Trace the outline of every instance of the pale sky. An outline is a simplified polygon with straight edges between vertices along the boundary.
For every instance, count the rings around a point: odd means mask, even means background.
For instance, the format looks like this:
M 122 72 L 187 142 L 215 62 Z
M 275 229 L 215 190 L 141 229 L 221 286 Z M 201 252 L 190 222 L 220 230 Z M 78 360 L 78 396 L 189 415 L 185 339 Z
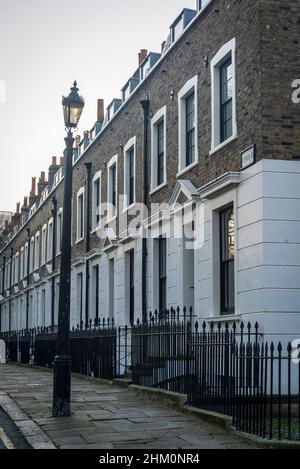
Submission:
M 92 127 L 96 119 L 96 98 L 105 98 L 105 108 L 114 97 L 120 97 L 120 90 L 137 66 L 138 51 L 143 48 L 159 53 L 161 42 L 167 38 L 169 25 L 184 7 L 195 8 L 197 0 L 52 0 L 0 0 L 0 175 L 0 210 L 15 210 L 16 201 L 23 202 L 23 197 L 29 193 L 32 176 L 39 177 L 41 171 L 47 171 L 53 156 L 61 156 L 64 148 L 64 128 L 61 104 L 61 96 L 68 93 L 72 82 L 76 79 L 86 104 L 80 123 L 79 134 Z

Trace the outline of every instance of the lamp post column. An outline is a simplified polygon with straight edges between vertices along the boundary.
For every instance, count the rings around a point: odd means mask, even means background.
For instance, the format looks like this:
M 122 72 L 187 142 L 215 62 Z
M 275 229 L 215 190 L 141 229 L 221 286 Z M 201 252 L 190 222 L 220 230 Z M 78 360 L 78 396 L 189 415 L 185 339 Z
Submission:
M 64 183 L 64 192 L 63 215 L 61 261 L 59 299 L 58 326 L 57 349 L 57 354 L 54 361 L 54 379 L 53 402 L 53 417 L 62 417 L 70 415 L 71 370 L 70 341 L 70 287 L 71 265 L 71 237 L 72 181 L 72 173 L 73 151 L 74 138 L 70 129 L 65 139 L 66 147 L 64 153 L 65 166 Z

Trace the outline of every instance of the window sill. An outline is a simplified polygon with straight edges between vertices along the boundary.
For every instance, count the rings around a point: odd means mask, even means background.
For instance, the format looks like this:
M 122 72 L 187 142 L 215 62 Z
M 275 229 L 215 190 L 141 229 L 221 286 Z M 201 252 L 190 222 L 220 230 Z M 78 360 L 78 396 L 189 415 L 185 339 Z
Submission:
M 188 166 L 182 169 L 178 172 L 176 176 L 177 178 L 181 176 L 192 169 L 193 168 L 199 164 L 199 160 L 197 159 L 196 161 L 192 163 Z
M 165 182 L 154 188 L 153 188 L 149 194 L 150 196 L 156 193 L 168 185 L 167 181 Z
M 231 312 L 227 314 L 226 314 L 210 316 L 204 318 L 206 322 L 214 322 L 212 323 L 224 322 L 239 321 L 241 317 L 241 315 L 237 313 L 233 313 Z
M 214 154 L 228 145 L 234 141 L 238 139 L 238 135 L 236 134 L 234 135 L 225 141 L 218 145 L 212 148 L 209 153 L 210 156 Z
M 80 243 L 84 240 L 84 237 L 81 238 L 76 240 L 75 245 L 79 244 Z

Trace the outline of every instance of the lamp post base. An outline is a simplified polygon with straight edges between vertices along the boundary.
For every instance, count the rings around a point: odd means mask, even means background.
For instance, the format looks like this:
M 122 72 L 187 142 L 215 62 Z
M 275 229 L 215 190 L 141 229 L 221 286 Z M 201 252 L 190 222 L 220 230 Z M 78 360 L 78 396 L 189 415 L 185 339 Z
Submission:
M 52 413 L 53 417 L 66 417 L 70 416 L 70 399 L 71 377 L 71 357 L 67 355 L 57 355 L 54 360 L 54 382 L 53 405 L 53 411 Z

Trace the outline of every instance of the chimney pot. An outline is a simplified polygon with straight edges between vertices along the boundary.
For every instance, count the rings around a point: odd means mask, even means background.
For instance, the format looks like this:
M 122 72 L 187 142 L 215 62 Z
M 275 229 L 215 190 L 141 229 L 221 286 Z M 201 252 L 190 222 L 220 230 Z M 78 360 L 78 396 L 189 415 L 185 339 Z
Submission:
M 20 205 L 19 201 L 16 205 L 16 213 L 19 214 L 20 214 Z
M 31 195 L 34 196 L 36 195 L 36 177 L 32 177 Z
M 64 157 L 60 157 L 60 166 L 64 166 Z
M 104 100 L 102 99 L 98 99 L 97 104 L 97 122 L 103 123 L 104 121 Z
M 166 43 L 166 41 L 163 41 L 161 45 L 161 52 L 163 53 Z
M 84 139 L 89 139 L 90 137 L 90 132 L 88 131 L 84 131 Z
M 52 166 L 56 166 L 57 164 L 57 158 L 58 157 L 54 156 L 52 158 Z
M 40 181 L 41 182 L 45 182 L 45 172 L 41 172 Z
M 23 204 L 25 208 L 28 206 L 28 197 L 24 197 L 24 203 Z
M 138 54 L 139 62 L 139 66 L 142 63 L 147 56 L 148 55 L 148 51 L 145 49 L 141 49 L 140 53 Z

